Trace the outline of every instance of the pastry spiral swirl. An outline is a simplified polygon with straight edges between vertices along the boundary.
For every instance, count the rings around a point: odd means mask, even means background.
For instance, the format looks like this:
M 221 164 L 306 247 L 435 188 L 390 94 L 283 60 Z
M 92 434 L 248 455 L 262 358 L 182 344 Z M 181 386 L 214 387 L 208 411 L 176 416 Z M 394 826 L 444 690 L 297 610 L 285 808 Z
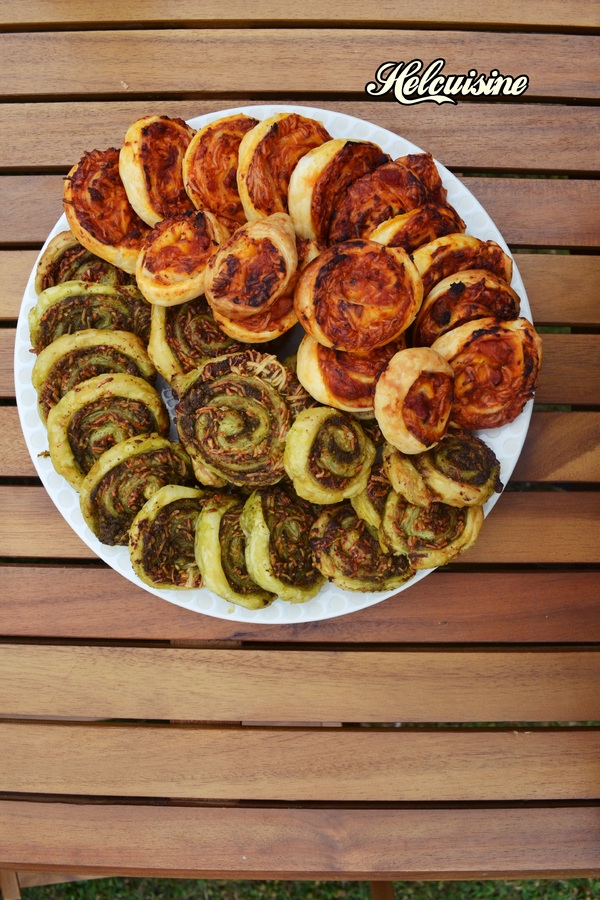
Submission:
M 443 565 L 470 547 L 476 540 L 484 520 L 484 514 L 481 506 L 459 508 L 435 501 L 426 507 L 413 506 L 399 494 L 391 492 L 387 499 L 379 532 L 382 547 L 394 554 L 405 555 L 415 569 L 430 568 Z
M 402 496 L 412 505 L 425 507 L 438 498 L 429 487 L 416 464 L 416 460 L 420 458 L 425 454 L 413 454 L 409 455 L 401 452 L 390 444 L 386 443 L 383 448 L 382 459 L 382 467 L 389 482 L 394 491 Z
M 207 495 L 206 490 L 169 484 L 160 488 L 144 505 L 134 519 L 129 530 L 129 550 L 132 567 L 141 581 L 150 586 L 161 589 L 195 589 L 203 586 L 203 580 L 195 556 L 196 524 Z
M 506 320 L 517 318 L 520 310 L 520 299 L 514 290 L 504 281 L 493 273 L 482 270 L 467 270 L 449 276 L 438 283 L 425 298 L 413 324 L 413 341 L 416 346 L 431 346 L 438 337 L 466 322 L 488 317 Z
M 116 330 L 134 333 L 147 343 L 150 330 L 150 306 L 134 286 L 112 287 L 108 285 L 91 284 L 81 281 L 70 281 L 48 288 L 40 294 L 36 306 L 30 310 L 28 318 L 31 341 L 34 351 L 38 353 L 63 334 L 70 334 L 89 329 Z
M 356 419 L 346 413 L 327 407 L 317 407 L 302 411 L 288 433 L 283 461 L 287 473 L 300 497 L 313 503 L 326 504 L 336 503 L 360 493 L 366 486 L 376 450 Z
M 36 358 L 32 372 L 32 383 L 38 394 L 38 408 L 42 421 L 46 421 L 50 409 L 68 392 L 81 383 L 98 375 L 113 373 L 121 373 L 144 378 L 150 382 L 154 380 L 156 371 L 140 338 L 129 332 L 98 329 L 88 329 L 59 337 L 42 350 Z
M 448 432 L 435 447 L 424 453 L 411 458 L 427 486 L 437 500 L 456 507 L 482 505 L 496 492 L 500 492 L 503 486 L 500 480 L 500 464 L 492 449 L 475 435 L 462 432 Z
M 352 506 L 359 517 L 376 530 L 379 528 L 387 497 L 392 488 L 390 481 L 386 474 L 383 462 L 379 461 L 374 464 L 371 470 L 367 484 L 364 490 L 350 499 Z
M 249 350 L 211 360 L 178 383 L 180 398 L 176 411 L 178 433 L 181 441 L 192 458 L 197 478 L 201 483 L 221 487 L 228 483 L 239 486 L 256 487 L 274 484 L 284 476 L 283 452 L 292 417 L 310 401 L 293 373 L 271 355 Z
M 513 421 L 522 411 L 527 401 L 533 397 L 542 360 L 542 341 L 528 319 L 520 318 L 503 322 L 493 318 L 483 318 L 457 327 L 438 338 L 430 348 L 442 355 L 454 369 L 454 400 L 451 413 L 451 422 L 468 431 L 500 427 Z
M 292 491 L 277 486 L 255 490 L 245 503 L 241 519 L 242 528 L 246 537 L 246 564 L 251 577 L 263 588 L 276 594 L 284 601 L 295 603 L 305 602 L 315 596 L 325 580 L 316 567 L 309 541 L 310 529 L 317 516 L 314 507 L 295 496 Z
M 412 322 L 422 301 L 422 285 L 420 277 L 408 254 L 400 248 L 388 248 L 373 241 L 354 240 L 335 245 L 324 251 L 303 270 L 296 287 L 294 302 L 298 319 L 308 333 L 322 345 L 349 352 L 368 352 L 399 338 Z
M 51 410 L 48 417 L 48 435 L 50 456 L 56 471 L 65 477 L 75 489 L 79 490 L 86 474 L 101 455 L 116 444 L 136 435 L 154 433 L 164 436 L 168 434 L 170 423 L 168 412 L 158 392 L 144 380 L 127 374 L 97 375 L 67 392 Z
M 190 460 L 182 446 L 157 435 L 131 437 L 113 446 L 96 461 L 82 482 L 80 496 L 81 512 L 88 526 L 101 542 L 110 545 L 127 544 L 129 529 L 133 520 L 146 501 L 160 488 L 167 484 L 179 484 L 185 486 L 194 486 L 194 475 Z
M 382 550 L 376 537 L 368 524 L 357 515 L 349 501 L 324 510 L 311 528 L 310 541 L 318 568 L 329 580 L 344 590 L 359 591 L 386 591 L 398 588 L 410 579 L 414 573 L 406 556 L 389 554 Z
M 258 124 L 258 120 L 244 114 L 233 114 L 209 123 L 196 133 L 188 146 L 183 161 L 183 176 L 186 192 L 196 207 L 210 211 L 230 232 L 244 224 L 246 220 L 237 185 L 237 174 L 240 143 L 245 134 Z
M 367 235 L 370 239 L 391 247 L 402 247 L 406 252 L 411 253 L 419 247 L 445 235 L 465 232 L 466 225 L 455 210 L 447 204 L 439 205 L 427 203 L 422 206 L 410 210 L 382 222 Z
M 293 295 L 279 297 L 267 310 L 240 319 L 230 318 L 219 313 L 216 309 L 213 311 L 215 320 L 226 335 L 237 342 L 256 344 L 264 343 L 274 340 L 286 333 L 297 324 L 297 318 L 295 313 Z
M 72 280 L 78 280 L 90 283 L 100 283 L 115 286 L 135 283 L 134 277 L 86 249 L 74 236 L 71 231 L 63 231 L 53 237 L 44 250 L 37 264 L 35 278 L 35 290 L 38 295 L 46 288 Z
M 204 297 L 200 297 L 186 303 L 168 307 L 153 305 L 151 313 L 151 328 L 148 352 L 157 369 L 167 382 L 172 383 L 175 378 L 188 372 L 203 364 L 206 360 L 243 349 L 242 344 L 227 335 L 217 323 Z
M 448 276 L 464 270 L 481 269 L 492 272 L 509 284 L 512 278 L 512 258 L 493 240 L 483 241 L 470 235 L 462 234 L 450 234 L 439 238 L 416 249 L 412 256 L 415 265 L 421 276 L 423 283 L 423 295 L 426 297 L 435 285 Z
M 260 587 L 252 578 L 248 571 L 246 561 L 246 540 L 240 520 L 244 505 L 242 501 L 232 495 L 216 494 L 205 503 L 197 521 L 195 550 L 197 563 L 203 577 L 205 586 L 223 599 L 249 609 L 261 609 L 271 604 L 277 598 L 275 594 Z

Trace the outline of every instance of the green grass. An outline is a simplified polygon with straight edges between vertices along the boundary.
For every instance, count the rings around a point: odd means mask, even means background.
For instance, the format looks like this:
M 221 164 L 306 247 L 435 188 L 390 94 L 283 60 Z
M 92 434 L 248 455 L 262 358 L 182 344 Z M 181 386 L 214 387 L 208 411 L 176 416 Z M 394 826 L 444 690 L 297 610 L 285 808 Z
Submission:
M 371 895 L 368 883 L 352 882 L 221 881 L 127 878 L 109 878 L 100 880 L 24 889 L 23 900 L 289 900 L 369 900 Z M 556 881 L 533 880 L 511 881 L 401 882 L 395 882 L 395 900 L 518 900 L 598 900 L 600 896 L 600 879 L 573 879 Z

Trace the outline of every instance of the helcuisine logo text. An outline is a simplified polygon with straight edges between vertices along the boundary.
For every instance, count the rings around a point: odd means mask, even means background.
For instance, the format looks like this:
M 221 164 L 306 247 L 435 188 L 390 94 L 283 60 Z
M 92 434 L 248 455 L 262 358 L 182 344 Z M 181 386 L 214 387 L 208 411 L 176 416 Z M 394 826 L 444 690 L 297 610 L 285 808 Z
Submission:
M 474 69 L 469 69 L 467 74 L 442 74 L 446 62 L 442 57 L 434 60 L 425 68 L 422 60 L 414 59 L 408 62 L 386 62 L 379 66 L 375 74 L 376 81 L 368 83 L 364 88 L 369 95 L 376 97 L 392 92 L 396 100 L 403 105 L 411 105 L 429 101 L 439 104 L 448 103 L 457 104 L 456 96 L 465 97 L 516 97 L 522 95 L 529 87 L 529 77 L 523 74 L 517 76 L 505 75 L 495 68 L 491 69 L 489 74 L 481 73 Z

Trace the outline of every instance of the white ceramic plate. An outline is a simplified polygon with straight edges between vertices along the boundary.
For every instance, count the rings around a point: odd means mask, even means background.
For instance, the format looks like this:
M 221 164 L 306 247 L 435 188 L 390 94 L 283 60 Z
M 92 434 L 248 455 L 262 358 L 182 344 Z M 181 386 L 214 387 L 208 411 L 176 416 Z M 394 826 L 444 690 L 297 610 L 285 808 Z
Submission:
M 18 322 L 15 352 L 15 380 L 17 401 L 23 433 L 31 456 L 40 478 L 55 505 L 77 534 L 96 554 L 116 571 L 149 593 L 192 611 L 232 621 L 266 623 L 290 623 L 316 621 L 343 615 L 372 605 L 410 588 L 433 570 L 422 570 L 398 591 L 358 593 L 344 591 L 328 583 L 313 600 L 303 604 L 292 604 L 277 600 L 270 607 L 255 611 L 232 605 L 205 589 L 186 591 L 155 590 L 143 584 L 132 571 L 127 547 L 112 547 L 100 543 L 84 522 L 79 505 L 79 496 L 53 468 L 49 457 L 39 455 L 48 449 L 46 430 L 38 415 L 36 393 L 32 386 L 31 375 L 35 357 L 31 352 L 27 315 L 38 299 L 34 289 L 35 266 L 26 286 Z M 291 111 L 320 120 L 333 137 L 361 139 L 374 142 L 394 158 L 413 152 L 421 152 L 421 148 L 369 122 L 329 110 L 291 105 L 263 105 L 228 109 L 191 119 L 190 125 L 197 129 L 225 115 L 242 112 L 261 120 L 279 112 Z M 483 240 L 494 240 L 508 252 L 506 244 L 490 217 L 480 204 L 452 173 L 437 163 L 451 205 L 455 207 L 467 225 L 467 232 Z M 501 479 L 506 485 L 516 464 L 526 436 L 533 405 L 531 400 L 515 421 L 501 428 L 479 433 L 501 462 Z M 512 285 L 521 298 L 522 315 L 531 320 L 530 308 L 521 277 L 515 264 Z M 63 214 L 45 242 L 69 227 Z M 487 514 L 501 495 L 495 494 L 483 509 Z M 173 405 L 166 390 L 165 399 Z

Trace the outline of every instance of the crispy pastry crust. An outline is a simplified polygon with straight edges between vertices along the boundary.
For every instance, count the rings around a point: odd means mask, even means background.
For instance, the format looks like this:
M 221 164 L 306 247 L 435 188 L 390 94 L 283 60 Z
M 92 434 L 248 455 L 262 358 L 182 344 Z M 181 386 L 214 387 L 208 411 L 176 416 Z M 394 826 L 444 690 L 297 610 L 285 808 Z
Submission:
M 158 115 L 148 115 L 137 120 L 127 130 L 119 156 L 119 170 L 129 201 L 140 217 L 151 227 L 164 218 L 195 209 L 187 194 L 184 185 L 182 169 L 183 159 L 195 131 L 181 119 Z
M 279 212 L 288 212 L 288 188 L 291 174 L 300 159 L 307 153 L 330 139 L 330 135 L 321 123 L 294 113 L 278 113 L 262 121 L 246 134 L 240 143 L 237 176 L 238 189 L 246 218 L 250 221 Z
M 273 340 L 289 331 L 298 322 L 294 307 L 293 296 L 289 295 L 278 298 L 267 310 L 238 320 L 224 316 L 216 310 L 213 311 L 215 320 L 224 333 L 237 342 L 254 344 L 263 343 Z
M 427 203 L 422 206 L 413 209 L 382 222 L 367 236 L 371 239 L 391 247 L 401 247 L 411 253 L 419 247 L 445 235 L 465 232 L 466 224 L 454 209 L 446 204 L 439 205 L 431 203 Z
M 492 272 L 509 284 L 512 277 L 512 260 L 497 243 L 491 240 L 483 241 L 470 235 L 462 234 L 451 234 L 439 238 L 416 249 L 412 257 L 423 281 L 424 296 L 427 296 L 434 286 L 447 276 L 469 269 L 482 269 Z
M 441 204 L 445 202 L 447 193 L 443 186 L 440 174 L 432 154 L 427 152 L 422 152 L 415 154 L 409 154 L 396 160 L 396 162 L 405 166 L 411 170 L 421 181 L 425 186 L 429 200 L 434 203 Z
M 246 219 L 237 185 L 239 146 L 244 135 L 258 124 L 258 120 L 244 114 L 234 114 L 209 123 L 196 133 L 189 144 L 183 160 L 183 176 L 186 192 L 196 207 L 211 211 L 229 232 L 245 223 Z
M 59 233 L 50 240 L 38 262 L 36 269 L 34 288 L 38 295 L 47 288 L 71 280 L 81 280 L 91 283 L 105 283 L 114 286 L 133 283 L 134 279 L 130 274 L 90 252 L 77 240 L 71 231 L 67 230 Z
M 390 161 L 390 157 L 372 142 L 346 139 L 331 139 L 306 154 L 298 163 L 290 178 L 288 197 L 289 211 L 297 232 L 302 238 L 315 239 L 320 247 L 329 244 L 329 230 L 332 216 L 337 205 L 355 181 L 378 167 Z
M 532 325 L 525 317 L 503 322 L 491 317 L 466 323 L 450 331 L 436 340 L 431 349 L 441 354 L 451 365 L 455 374 L 454 401 L 450 420 L 467 431 L 500 427 L 514 420 L 534 394 L 542 359 L 542 341 Z
M 336 245 L 324 251 L 304 269 L 297 284 L 294 301 L 298 318 L 304 329 L 323 345 L 350 352 L 367 352 L 398 339 L 412 322 L 422 301 L 422 285 L 420 277 L 408 254 L 400 248 L 388 248 L 373 241 L 355 240 Z
M 137 258 L 143 241 L 149 230 L 148 226 L 138 215 L 129 200 L 119 172 L 119 152 L 115 147 L 104 151 L 95 150 L 85 154 L 71 169 L 64 182 L 63 203 L 70 230 L 78 241 L 88 250 L 101 258 L 131 274 L 135 273 Z
M 452 405 L 454 373 L 452 368 L 441 355 L 430 348 L 410 348 L 396 353 L 378 380 L 375 391 L 375 415 L 384 436 L 388 442 L 401 451 L 409 454 L 418 453 L 436 444 L 446 431 Z
M 201 210 L 192 212 L 186 212 L 161 220 L 152 230 L 144 242 L 136 265 L 136 276 L 138 287 L 150 303 L 166 306 L 183 303 L 204 294 L 206 268 L 210 258 L 219 245 L 230 235 L 211 212 Z
M 492 316 L 502 320 L 517 319 L 520 309 L 520 299 L 517 293 L 502 279 L 493 273 L 482 269 L 472 269 L 448 276 L 436 285 L 425 298 L 413 324 L 413 343 L 418 346 L 431 346 L 437 338 L 454 328 L 468 321 Z
M 368 412 L 373 410 L 375 384 L 380 374 L 394 354 L 405 347 L 403 338 L 366 353 L 349 353 L 333 349 L 320 344 L 310 335 L 306 334 L 301 341 L 297 354 L 297 374 L 300 381 L 307 391 L 320 403 L 351 412 Z
M 267 217 L 247 224 L 238 229 L 218 248 L 207 264 L 205 279 L 205 291 L 206 297 L 215 314 L 237 321 L 263 313 L 279 299 L 291 294 L 297 275 L 298 260 L 295 234 L 290 217 L 285 213 L 276 213 Z

